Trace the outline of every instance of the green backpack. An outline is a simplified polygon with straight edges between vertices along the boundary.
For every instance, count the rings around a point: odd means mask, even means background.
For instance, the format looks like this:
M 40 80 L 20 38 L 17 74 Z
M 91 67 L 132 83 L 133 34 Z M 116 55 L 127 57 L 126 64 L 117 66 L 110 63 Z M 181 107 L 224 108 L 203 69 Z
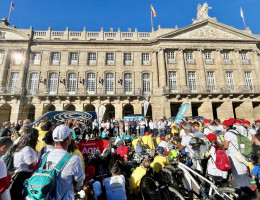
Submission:
M 48 199 L 51 195 L 54 189 L 56 184 L 56 180 L 66 164 L 69 160 L 71 158 L 72 154 L 68 153 L 64 156 L 62 158 L 56 165 L 53 169 L 49 170 L 43 168 L 45 165 L 47 157 L 49 153 L 48 151 L 43 157 L 40 164 L 39 168 L 35 172 L 26 182 L 27 191 L 28 193 L 26 197 L 26 200 L 44 200 Z
M 251 154 L 253 151 L 252 147 L 252 143 L 248 138 L 248 137 L 242 135 L 235 131 L 229 131 L 233 133 L 237 136 L 238 141 L 239 149 L 242 155 L 246 157 L 250 155 L 251 155 Z M 241 149 L 240 145 L 243 144 L 245 145 L 245 148 L 242 152 Z

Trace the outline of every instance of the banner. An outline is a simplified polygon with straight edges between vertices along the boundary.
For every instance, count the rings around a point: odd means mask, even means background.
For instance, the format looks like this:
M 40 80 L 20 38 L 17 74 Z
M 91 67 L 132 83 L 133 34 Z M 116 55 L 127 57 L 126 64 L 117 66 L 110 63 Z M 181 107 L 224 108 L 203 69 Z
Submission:
M 147 111 L 149 106 L 149 102 L 147 101 L 145 101 L 144 104 L 144 117 L 146 117 Z
M 181 122 L 181 118 L 182 120 L 185 115 L 190 105 L 189 103 L 184 103 L 186 104 L 183 104 L 181 108 L 179 110 L 177 115 L 175 119 L 175 123 L 179 126 Z
M 83 157 L 85 156 L 83 155 L 89 155 L 92 151 L 93 155 L 98 149 L 102 154 L 103 151 L 107 146 L 109 142 L 108 140 L 96 140 L 94 141 L 89 141 L 81 142 L 78 144 L 77 144 L 81 153 L 82 153 Z
M 99 127 L 101 123 L 104 116 L 105 110 L 106 112 L 106 107 L 104 105 L 100 105 L 99 108 L 99 112 L 98 116 L 99 118 L 98 123 L 99 121 Z

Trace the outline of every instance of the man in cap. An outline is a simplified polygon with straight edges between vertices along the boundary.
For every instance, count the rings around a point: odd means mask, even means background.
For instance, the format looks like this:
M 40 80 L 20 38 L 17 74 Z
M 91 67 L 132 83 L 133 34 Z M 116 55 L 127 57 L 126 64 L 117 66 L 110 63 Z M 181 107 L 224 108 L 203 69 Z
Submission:
M 5 122 L 3 124 L 3 128 L 2 128 L 0 133 L 0 137 L 11 136 L 11 130 L 10 129 L 11 125 L 10 121 Z
M 184 129 L 186 136 L 183 137 L 180 144 L 178 144 L 178 148 L 181 152 L 185 147 L 185 153 L 186 151 L 189 155 L 191 159 L 192 158 L 194 153 L 194 149 L 193 151 L 191 144 L 190 146 L 190 141 L 194 135 L 192 132 L 192 125 L 188 124 L 187 123 L 184 127 Z
M 73 186 L 77 188 L 81 187 L 85 178 L 85 175 L 83 171 L 80 157 L 73 155 L 67 162 L 61 172 L 61 175 L 57 178 L 56 182 L 55 195 L 52 199 L 74 199 L 74 195 Z M 68 147 L 71 142 L 71 130 L 70 128 L 64 125 L 60 125 L 54 129 L 53 134 L 53 140 L 55 141 L 56 145 L 56 149 L 51 151 L 48 155 L 46 160 L 47 166 L 51 170 L 68 152 Z
M 210 120 L 206 119 L 204 121 L 204 127 L 205 125 L 204 131 L 204 135 L 208 135 L 209 133 L 213 133 L 215 131 L 215 127 L 214 127 L 210 124 Z
M 242 121 L 238 119 L 237 119 L 234 121 L 233 128 L 234 126 L 239 133 L 240 134 L 247 137 L 247 132 L 245 128 L 243 128 L 245 127 L 241 125 L 242 123 Z
M 243 125 L 245 128 L 247 135 L 248 139 L 252 142 L 253 145 L 254 142 L 254 137 L 256 133 L 256 131 L 250 126 L 250 122 L 246 120 L 244 122 L 243 120 Z
M 260 127 L 260 119 L 259 119 L 255 121 L 255 128 L 256 126 L 255 131 L 257 131 Z

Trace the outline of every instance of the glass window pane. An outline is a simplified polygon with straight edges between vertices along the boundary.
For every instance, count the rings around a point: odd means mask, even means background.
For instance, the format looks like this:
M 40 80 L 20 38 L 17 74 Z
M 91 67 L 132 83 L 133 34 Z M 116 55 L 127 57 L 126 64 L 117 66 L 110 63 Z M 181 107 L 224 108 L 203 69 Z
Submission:
M 15 72 L 11 74 L 10 89 L 11 92 L 14 92 L 14 89 L 18 87 L 19 73 Z
M 114 74 L 111 73 L 107 73 L 106 76 L 106 92 L 109 93 L 113 93 L 114 89 Z
M 230 88 L 231 91 L 234 91 L 234 83 L 233 76 L 233 72 L 226 72 L 227 83 L 229 88 Z
M 244 72 L 246 85 L 249 89 L 251 91 L 253 91 L 253 86 L 251 76 L 251 72 Z
M 129 74 L 125 74 L 124 77 L 124 91 L 127 92 L 132 92 L 132 74 L 128 73 Z
M 208 84 L 210 91 L 213 92 L 215 91 L 215 85 L 214 72 L 207 72 Z
M 188 72 L 189 87 L 191 92 L 195 92 L 196 90 L 196 77 L 195 72 Z
M 94 92 L 95 90 L 95 73 L 88 73 L 87 76 L 87 90 L 90 92 Z
M 0 64 L 4 63 L 3 62 L 4 56 L 4 52 L 0 52 Z
M 150 74 L 149 73 L 145 73 L 144 75 L 143 73 L 143 92 L 146 93 L 150 93 Z
M 58 93 L 57 92 L 57 83 L 58 77 L 57 73 L 51 73 L 49 76 L 49 93 L 54 94 Z
M 77 85 L 77 81 L 76 74 L 74 73 L 70 73 L 68 76 L 68 92 L 75 92 L 76 90 Z
M 177 73 L 175 72 L 169 72 L 169 85 L 170 91 L 177 91 Z
M 30 92 L 35 92 L 37 90 L 38 86 L 38 73 L 31 73 L 30 80 L 30 90 L 29 88 Z

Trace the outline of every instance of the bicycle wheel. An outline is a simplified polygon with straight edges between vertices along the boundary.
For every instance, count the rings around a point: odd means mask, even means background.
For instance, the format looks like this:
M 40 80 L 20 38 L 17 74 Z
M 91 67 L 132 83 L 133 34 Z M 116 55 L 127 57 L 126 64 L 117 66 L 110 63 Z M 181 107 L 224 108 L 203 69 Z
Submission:
M 235 191 L 237 189 L 230 187 L 221 187 L 216 190 L 222 195 L 222 199 L 219 195 L 215 194 L 213 194 L 214 199 L 213 197 L 213 199 L 218 200 L 236 200 L 240 197 L 239 196 Z
M 171 187 L 165 187 L 165 188 L 161 190 L 162 198 L 164 200 L 185 200 L 185 199 L 175 188 Z
M 154 177 L 148 176 L 144 176 L 141 181 L 140 185 L 140 189 L 142 197 L 143 200 L 161 200 L 161 196 L 159 188 L 159 184 L 152 178 Z

